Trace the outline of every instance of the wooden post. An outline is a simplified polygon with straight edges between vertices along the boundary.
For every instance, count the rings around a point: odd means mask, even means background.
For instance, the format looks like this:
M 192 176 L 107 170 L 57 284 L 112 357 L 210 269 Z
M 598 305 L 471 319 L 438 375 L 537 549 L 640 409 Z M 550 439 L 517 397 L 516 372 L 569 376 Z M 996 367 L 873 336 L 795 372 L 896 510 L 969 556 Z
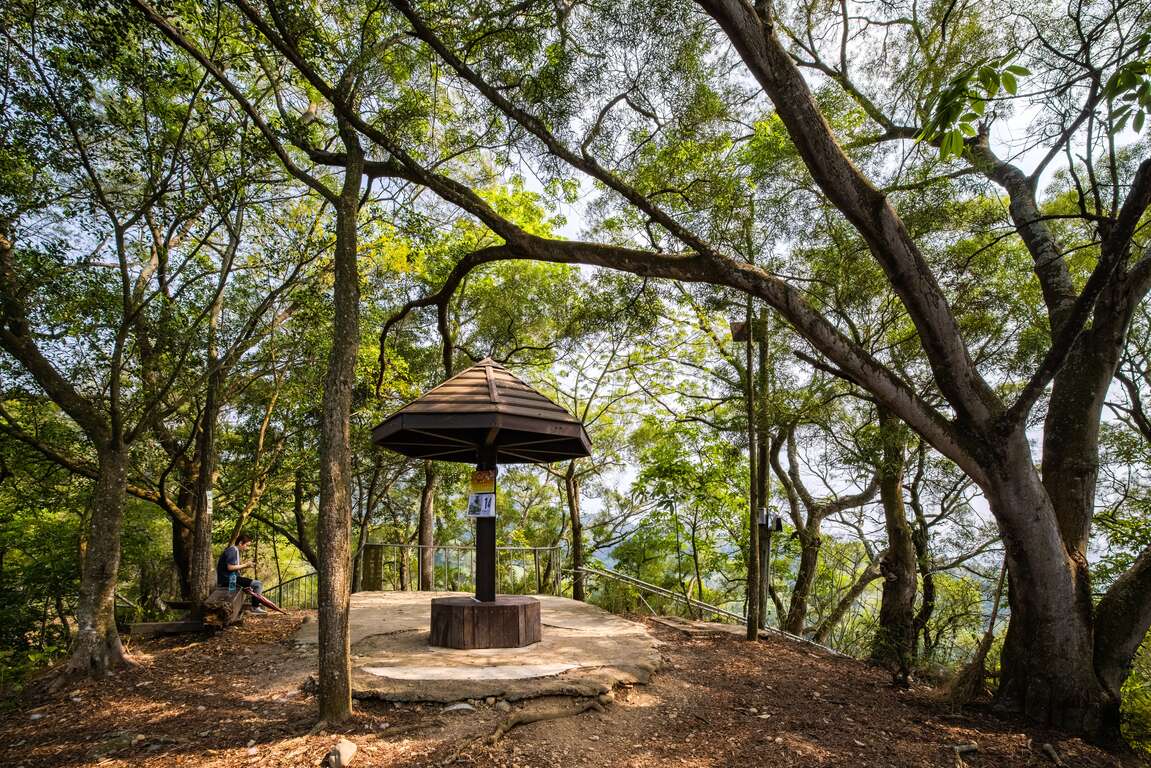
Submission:
M 769 510 L 765 521 L 759 524 L 759 573 L 760 577 L 759 588 L 759 628 L 764 629 L 767 625 L 767 608 L 769 597 L 769 581 L 771 530 L 771 516 Z M 769 467 L 763 466 L 761 471 L 767 472 Z
M 494 602 L 496 598 L 496 517 L 476 517 L 476 600 L 483 602 Z M 485 455 L 476 467 L 480 470 L 497 470 L 496 449 L 488 446 L 484 451 Z M 497 499 L 498 503 L 498 478 L 497 480 Z

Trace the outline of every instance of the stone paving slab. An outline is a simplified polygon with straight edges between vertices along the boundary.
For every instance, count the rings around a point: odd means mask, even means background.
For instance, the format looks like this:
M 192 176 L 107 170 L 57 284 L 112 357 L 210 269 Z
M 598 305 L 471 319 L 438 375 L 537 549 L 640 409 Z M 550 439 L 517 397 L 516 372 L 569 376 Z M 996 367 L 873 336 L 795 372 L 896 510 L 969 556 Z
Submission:
M 384 700 L 448 702 L 492 696 L 513 700 L 550 695 L 594 695 L 610 691 L 616 684 L 645 684 L 661 662 L 657 643 L 644 626 L 582 602 L 545 595 L 535 596 L 541 601 L 542 642 L 521 648 L 458 650 L 428 646 L 431 598 L 462 594 L 445 592 L 361 592 L 352 595 L 350 622 L 354 696 Z M 302 625 L 294 640 L 303 646 L 316 646 L 318 629 L 314 621 Z

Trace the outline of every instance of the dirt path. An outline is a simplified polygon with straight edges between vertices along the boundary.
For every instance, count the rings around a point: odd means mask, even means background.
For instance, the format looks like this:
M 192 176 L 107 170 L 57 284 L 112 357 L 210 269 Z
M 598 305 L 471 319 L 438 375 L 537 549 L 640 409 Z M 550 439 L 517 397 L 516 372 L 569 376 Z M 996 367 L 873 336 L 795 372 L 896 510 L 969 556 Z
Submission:
M 957 767 L 954 745 L 975 742 L 980 750 L 963 755 L 963 764 L 972 768 L 1055 765 L 1039 748 L 1049 741 L 1068 766 L 1137 766 L 1135 758 L 1118 758 L 1081 743 L 978 714 L 950 715 L 929 688 L 897 693 L 883 674 L 854 661 L 832 658 L 782 640 L 751 645 L 729 636 L 693 638 L 656 626 L 666 664 L 650 685 L 619 689 L 606 711 L 521 726 L 492 746 L 484 742 L 507 715 L 498 704 L 478 702 L 475 711 L 447 714 L 439 704 L 407 705 L 360 701 L 356 721 L 343 728 L 313 732 L 315 700 L 299 688 L 310 675 L 309 661 L 287 641 L 302 620 L 301 616 L 254 619 L 214 637 L 159 640 L 133 648 L 141 666 L 107 680 L 81 684 L 52 697 L 29 701 L 0 716 L 0 760 L 6 766 L 315 766 L 338 739 L 346 736 L 360 747 L 354 766 L 428 766 L 446 764 L 527 768 L 624 766 L 634 768 L 752 766 Z M 538 700 L 514 708 L 552 709 L 572 701 Z

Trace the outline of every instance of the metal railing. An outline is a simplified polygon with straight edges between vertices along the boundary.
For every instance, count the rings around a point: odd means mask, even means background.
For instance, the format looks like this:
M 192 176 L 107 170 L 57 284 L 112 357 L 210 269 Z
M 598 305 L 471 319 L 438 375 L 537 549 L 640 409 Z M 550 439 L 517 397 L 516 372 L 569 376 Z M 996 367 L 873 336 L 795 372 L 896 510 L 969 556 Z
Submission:
M 264 591 L 265 596 L 285 610 L 300 610 L 317 608 L 318 573 L 313 572 L 281 583 Z
M 625 584 L 638 590 L 645 591 L 675 601 L 682 602 L 696 609 L 729 619 L 746 626 L 747 621 L 745 616 L 689 597 L 610 569 L 584 566 L 578 570 L 586 575 L 609 579 Z M 759 631 L 767 632 L 816 648 L 837 656 L 848 657 L 841 652 L 803 637 L 775 628 L 768 627 Z
M 440 545 L 431 547 L 403 544 L 367 544 L 359 554 L 360 591 L 419 591 L 421 567 L 431 558 L 430 591 L 474 591 L 474 547 L 462 545 Z M 561 573 L 563 553 L 560 547 L 507 547 L 497 547 L 497 590 L 503 594 L 561 594 Z M 267 598 L 286 610 L 317 609 L 318 575 L 313 572 L 278 584 L 265 590 Z
M 420 573 L 426 568 L 430 579 L 426 585 L 431 591 L 471 591 L 475 589 L 475 551 L 472 545 L 439 545 L 431 547 L 412 544 L 366 544 L 360 556 L 361 590 L 380 590 L 403 591 L 420 589 Z M 504 594 L 560 594 L 563 553 L 561 547 L 536 547 L 502 546 L 496 550 L 497 590 Z

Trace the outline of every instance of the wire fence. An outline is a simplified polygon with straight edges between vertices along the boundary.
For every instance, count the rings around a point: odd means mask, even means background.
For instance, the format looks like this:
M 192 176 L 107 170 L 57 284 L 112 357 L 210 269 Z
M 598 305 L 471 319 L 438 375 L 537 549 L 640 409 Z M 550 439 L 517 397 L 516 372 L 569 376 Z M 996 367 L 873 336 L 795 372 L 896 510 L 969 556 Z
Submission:
M 411 544 L 366 544 L 358 556 L 359 591 L 420 591 L 422 587 L 426 591 L 475 591 L 475 551 L 473 546 L 457 545 L 426 546 Z M 560 547 L 526 547 L 506 546 L 497 548 L 497 591 L 503 594 L 541 594 L 560 595 L 562 587 L 561 574 L 563 555 Z M 281 583 L 265 590 L 264 594 L 273 602 L 286 610 L 317 609 L 318 575 L 310 573 Z

